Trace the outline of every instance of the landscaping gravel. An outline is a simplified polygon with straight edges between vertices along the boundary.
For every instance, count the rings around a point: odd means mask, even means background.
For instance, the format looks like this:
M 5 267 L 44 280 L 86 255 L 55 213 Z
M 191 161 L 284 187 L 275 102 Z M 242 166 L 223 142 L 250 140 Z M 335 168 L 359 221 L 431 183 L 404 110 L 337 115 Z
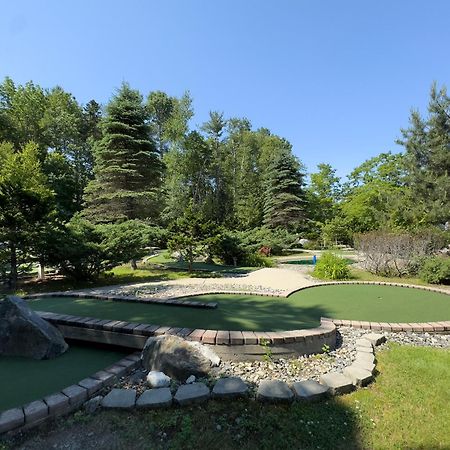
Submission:
M 259 293 L 269 295 L 282 295 L 285 290 L 271 288 L 260 285 L 232 284 L 234 285 L 217 283 L 204 286 L 200 284 L 196 285 L 160 285 L 132 287 L 123 286 L 107 290 L 107 294 L 122 296 L 134 296 L 140 298 L 173 298 L 194 295 L 216 293 L 247 293 Z
M 351 365 L 356 357 L 357 349 L 357 340 L 372 331 L 339 326 L 337 348 L 327 353 L 317 354 L 288 359 L 268 360 L 240 362 L 236 361 L 222 361 L 219 367 L 213 369 L 209 380 L 205 379 L 200 380 L 212 386 L 216 379 L 223 377 L 240 377 L 251 386 L 252 390 L 263 380 L 271 379 L 284 381 L 290 384 L 296 382 L 307 380 L 319 381 L 322 375 L 329 372 L 335 372 L 342 373 L 344 368 Z M 397 333 L 381 332 L 387 339 L 387 343 L 380 345 L 377 349 L 386 349 L 390 342 L 395 342 L 403 345 L 424 346 L 439 348 L 450 348 L 450 334 L 436 334 L 412 332 L 401 332 Z M 149 387 L 145 380 L 145 373 L 137 372 L 120 383 L 122 387 L 135 388 L 139 394 Z M 174 393 L 179 384 L 172 381 L 171 388 Z

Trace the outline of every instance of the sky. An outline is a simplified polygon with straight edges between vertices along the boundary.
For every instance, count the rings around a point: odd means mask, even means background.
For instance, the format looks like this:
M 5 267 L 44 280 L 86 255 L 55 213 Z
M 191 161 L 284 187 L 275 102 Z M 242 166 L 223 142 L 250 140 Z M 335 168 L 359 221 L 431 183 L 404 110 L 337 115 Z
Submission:
M 401 135 L 400 129 L 407 127 L 411 108 L 417 108 L 425 114 L 431 83 L 450 86 L 450 1 L 446 0 L 215 0 L 81 0 L 73 1 L 49 0 L 16 0 L 3 2 L 0 17 L 0 80 L 7 76 L 21 84 L 31 80 L 44 87 L 61 86 L 84 104 L 93 98 L 104 105 L 122 82 L 126 81 L 145 95 L 156 89 L 178 96 L 189 89 L 194 101 L 195 114 L 192 127 L 207 121 L 209 110 L 222 111 L 225 117 L 248 117 L 255 128 L 265 127 L 291 141 L 294 152 L 311 173 L 320 162 L 330 163 L 342 177 L 365 160 L 385 151 L 401 151 L 395 142 Z

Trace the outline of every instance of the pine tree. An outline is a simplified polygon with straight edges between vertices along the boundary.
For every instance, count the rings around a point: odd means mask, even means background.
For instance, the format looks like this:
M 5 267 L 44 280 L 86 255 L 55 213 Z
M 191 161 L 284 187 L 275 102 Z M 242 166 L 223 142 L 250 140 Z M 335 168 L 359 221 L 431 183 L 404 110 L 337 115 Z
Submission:
M 150 131 L 147 121 L 146 111 L 141 94 L 137 91 L 130 88 L 128 84 L 124 84 L 106 107 L 106 115 L 102 124 L 103 137 L 95 146 L 94 151 L 95 163 L 94 168 L 95 178 L 89 184 L 86 190 L 86 205 L 85 216 L 96 222 L 120 222 L 125 220 L 153 218 L 157 217 L 160 207 L 160 203 L 157 198 L 157 191 L 161 184 L 162 165 L 155 145 L 150 136 Z
M 269 165 L 266 177 L 263 214 L 264 212 L 264 224 L 270 227 L 283 227 L 289 229 L 295 229 L 304 218 L 304 205 L 303 178 L 298 161 L 289 153 L 283 152 Z

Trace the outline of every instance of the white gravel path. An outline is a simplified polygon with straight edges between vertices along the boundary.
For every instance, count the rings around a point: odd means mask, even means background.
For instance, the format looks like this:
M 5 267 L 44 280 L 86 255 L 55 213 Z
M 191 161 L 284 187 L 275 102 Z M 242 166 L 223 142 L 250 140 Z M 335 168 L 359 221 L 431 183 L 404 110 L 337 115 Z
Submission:
M 278 268 L 265 268 L 251 272 L 247 274 L 225 276 L 221 278 L 184 278 L 176 280 L 119 285 L 86 289 L 79 291 L 94 294 L 134 295 L 149 298 L 162 298 L 212 292 L 221 292 L 225 293 L 236 292 L 249 292 L 285 296 L 298 289 L 314 285 L 319 283 L 303 271 L 291 266 Z

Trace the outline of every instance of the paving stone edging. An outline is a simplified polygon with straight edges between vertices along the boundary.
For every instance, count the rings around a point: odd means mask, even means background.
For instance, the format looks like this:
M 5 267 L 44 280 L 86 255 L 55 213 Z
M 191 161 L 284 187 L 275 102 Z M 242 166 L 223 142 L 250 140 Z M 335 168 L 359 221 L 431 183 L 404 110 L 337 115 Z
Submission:
M 15 433 L 29 429 L 60 416 L 75 411 L 89 399 L 96 395 L 101 389 L 115 385 L 119 378 L 127 375 L 140 366 L 140 352 L 129 354 L 112 365 L 107 367 L 76 383 L 65 388 L 58 392 L 49 395 L 21 406 L 0 412 L 0 435 L 7 433 Z
M 426 286 L 402 283 L 391 282 L 375 281 L 358 281 L 349 280 L 345 281 L 325 281 L 313 284 L 306 286 L 293 290 L 287 294 L 287 297 L 295 293 L 300 291 L 317 287 L 327 286 L 334 285 L 372 285 L 389 286 L 407 288 L 422 290 L 439 293 L 447 295 L 450 295 L 450 290 L 443 289 Z
M 58 392 L 23 406 L 0 412 L 0 434 L 8 433 L 12 434 L 32 428 L 57 417 L 74 411 L 103 388 L 114 386 L 120 377 L 128 374 L 140 366 L 140 353 L 134 353 L 122 359 L 112 366 L 106 368 L 81 381 Z M 365 386 L 372 381 L 376 366 L 374 346 L 378 345 L 386 340 L 383 335 L 371 333 L 358 340 L 356 357 L 350 366 L 345 367 L 343 373 L 331 372 L 322 375 L 319 383 L 312 380 L 296 382 L 291 385 L 279 380 L 265 380 L 260 382 L 255 396 L 258 401 L 270 403 L 289 403 L 295 401 L 319 401 L 335 395 L 348 393 L 359 387 Z M 211 391 L 206 384 L 199 382 L 181 385 L 173 396 L 169 388 L 148 389 L 137 398 L 135 389 L 112 389 L 102 400 L 101 405 L 105 409 L 155 408 L 166 408 L 174 404 L 181 406 L 207 402 L 211 397 L 217 399 L 250 397 L 248 385 L 238 377 L 219 378 Z
M 427 332 L 434 333 L 450 331 L 450 321 L 431 322 L 423 323 L 398 323 L 370 322 L 366 321 L 344 320 L 328 318 L 322 318 L 323 321 L 329 321 L 333 323 L 337 326 L 343 326 L 377 331 L 400 332 Z
M 285 381 L 275 380 L 264 380 L 260 382 L 254 396 L 257 401 L 268 403 L 290 403 L 296 401 L 319 401 L 337 395 L 346 394 L 360 387 L 366 386 L 373 380 L 376 364 L 374 346 L 383 343 L 385 339 L 384 335 L 371 333 L 357 341 L 357 356 L 350 366 L 345 367 L 343 373 L 332 372 L 322 375 L 319 383 L 313 380 L 300 381 L 288 385 Z M 101 406 L 106 409 L 131 409 L 135 407 L 148 409 L 165 408 L 175 405 L 182 407 L 206 402 L 211 399 L 223 399 L 252 398 L 248 384 L 238 377 L 219 378 L 211 390 L 205 383 L 199 382 L 180 385 L 173 395 L 170 388 L 157 388 L 145 390 L 138 398 L 135 388 L 113 389 L 102 399 Z
M 274 344 L 286 344 L 331 337 L 336 333 L 336 326 L 331 320 L 323 320 L 319 327 L 307 329 L 278 332 L 258 332 L 234 330 L 223 330 L 195 329 L 163 326 L 114 320 L 104 320 L 88 317 L 82 317 L 42 311 L 36 311 L 42 318 L 56 325 L 64 325 L 83 328 L 91 328 L 95 330 L 112 331 L 119 333 L 131 334 L 144 336 L 171 335 L 176 335 L 186 339 L 212 345 L 226 345 L 230 346 L 245 345 L 259 345 L 263 343 Z

